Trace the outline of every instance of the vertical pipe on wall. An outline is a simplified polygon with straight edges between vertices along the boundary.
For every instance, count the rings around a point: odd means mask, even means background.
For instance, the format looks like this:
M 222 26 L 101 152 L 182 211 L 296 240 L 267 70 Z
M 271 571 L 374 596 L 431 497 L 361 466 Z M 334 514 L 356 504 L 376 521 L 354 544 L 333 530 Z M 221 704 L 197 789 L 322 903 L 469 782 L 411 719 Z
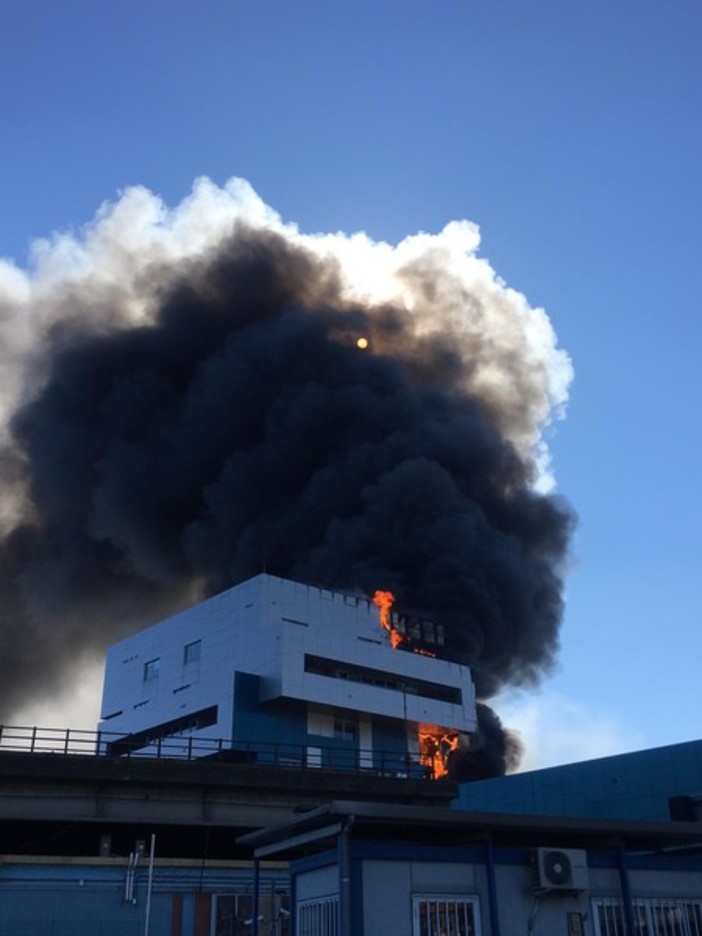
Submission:
M 125 881 L 124 902 L 131 902 L 133 895 L 133 866 L 135 861 L 136 855 L 135 853 L 130 853 L 128 857 L 127 867 Z
M 485 840 L 484 848 L 485 856 L 485 864 L 488 894 L 488 903 L 490 919 L 490 928 L 491 936 L 500 936 L 500 931 L 498 907 L 496 878 L 493 845 L 492 840 L 489 835 Z
M 148 936 L 149 932 L 150 920 L 151 901 L 153 882 L 153 876 L 155 852 L 155 844 L 156 836 L 152 833 L 151 838 L 147 889 L 145 911 L 144 936 Z
M 259 936 L 259 902 L 260 874 L 260 859 L 255 856 L 253 870 L 253 890 L 252 913 L 252 936 Z
M 617 857 L 623 903 L 627 936 L 635 936 L 635 925 L 632 898 L 628 870 L 626 862 L 626 855 L 623 846 L 619 845 L 617 851 Z

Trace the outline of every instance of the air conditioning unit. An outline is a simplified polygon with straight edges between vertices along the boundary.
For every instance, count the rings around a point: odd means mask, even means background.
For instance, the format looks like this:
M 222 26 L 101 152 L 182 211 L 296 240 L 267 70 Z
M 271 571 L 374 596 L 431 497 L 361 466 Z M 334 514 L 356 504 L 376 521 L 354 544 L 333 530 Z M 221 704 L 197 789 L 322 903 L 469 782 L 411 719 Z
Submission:
M 535 887 L 541 891 L 578 891 L 587 890 L 589 883 L 586 850 L 574 849 L 538 848 L 535 854 Z

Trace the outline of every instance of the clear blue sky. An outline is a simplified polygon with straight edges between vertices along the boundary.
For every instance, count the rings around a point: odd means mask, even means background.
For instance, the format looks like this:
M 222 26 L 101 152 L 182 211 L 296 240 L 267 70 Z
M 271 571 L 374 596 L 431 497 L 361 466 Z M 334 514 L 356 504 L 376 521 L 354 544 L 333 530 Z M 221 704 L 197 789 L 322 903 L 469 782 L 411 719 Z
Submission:
M 0 254 L 24 266 L 31 239 L 88 222 L 102 202 L 130 184 L 145 184 L 174 206 L 187 194 L 195 177 L 206 174 L 220 184 L 233 175 L 246 177 L 266 202 L 306 231 L 361 230 L 392 242 L 419 230 L 437 231 L 453 218 L 469 218 L 483 230 L 482 252 L 506 282 L 546 309 L 577 373 L 566 418 L 549 435 L 558 486 L 579 514 L 559 670 L 540 693 L 518 704 L 541 707 L 531 726 L 546 750 L 545 735 L 563 736 L 567 760 L 582 750 L 654 745 L 700 737 L 702 633 L 701 504 L 699 255 L 702 247 L 702 7 L 697 0 L 436 0 L 354 0 L 231 0 L 224 2 L 69 0 L 3 0 L 0 36 Z

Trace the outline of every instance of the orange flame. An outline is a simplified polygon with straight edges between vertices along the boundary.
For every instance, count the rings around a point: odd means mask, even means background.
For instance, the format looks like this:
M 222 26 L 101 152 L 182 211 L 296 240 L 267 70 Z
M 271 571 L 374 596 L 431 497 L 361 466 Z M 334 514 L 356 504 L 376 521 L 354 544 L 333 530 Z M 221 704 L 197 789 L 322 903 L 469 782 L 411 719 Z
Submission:
M 391 609 L 395 601 L 395 595 L 390 591 L 376 590 L 373 597 L 372 601 L 380 610 L 380 624 L 389 634 L 392 647 L 397 648 L 405 642 L 406 638 L 393 627 L 391 621 Z
M 448 776 L 450 755 L 459 747 L 460 738 L 457 732 L 430 725 L 420 725 L 418 729 L 419 757 L 420 764 L 428 768 L 430 774 L 435 780 Z M 410 639 L 392 626 L 391 610 L 395 602 L 395 595 L 390 591 L 376 590 L 371 601 L 380 609 L 380 625 L 388 632 L 392 648 L 404 647 L 414 652 L 433 657 L 435 653 L 416 647 L 412 647 Z
M 421 764 L 429 769 L 430 774 L 435 780 L 448 776 L 450 756 L 452 752 L 458 749 L 460 742 L 459 734 L 454 731 L 439 729 L 432 726 L 422 725 L 418 729 L 419 751 L 419 759 Z

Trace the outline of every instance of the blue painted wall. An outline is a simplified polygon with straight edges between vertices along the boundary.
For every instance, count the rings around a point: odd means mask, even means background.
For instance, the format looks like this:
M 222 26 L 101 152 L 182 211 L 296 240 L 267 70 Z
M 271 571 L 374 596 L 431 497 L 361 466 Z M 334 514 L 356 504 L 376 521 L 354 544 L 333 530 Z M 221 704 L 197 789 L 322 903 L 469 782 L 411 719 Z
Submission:
M 0 933 L 6 936 L 144 936 L 148 867 L 143 861 L 137 870 L 133 904 L 124 901 L 127 858 L 86 861 L 79 859 L 25 859 L 19 862 L 7 857 L 0 865 Z M 247 868 L 170 865 L 157 865 L 154 870 L 149 936 L 171 936 L 175 894 L 182 900 L 181 916 L 183 936 L 194 933 L 195 901 L 205 899 L 209 904 L 210 894 L 250 893 L 253 883 L 252 870 Z M 268 891 L 273 887 L 288 891 L 288 875 L 286 871 L 263 868 L 261 875 L 261 893 Z
M 273 756 L 288 756 L 292 759 L 301 757 L 304 745 L 308 743 L 306 711 L 304 705 L 296 706 L 288 700 L 284 706 L 277 706 L 273 703 L 262 705 L 260 701 L 260 678 L 255 675 L 239 672 L 234 673 L 234 693 L 233 738 L 236 747 L 251 742 L 255 750 L 267 749 Z M 284 751 L 281 746 L 287 746 Z
M 374 767 L 401 774 L 406 772 L 408 768 L 407 749 L 407 733 L 404 723 L 389 719 L 377 718 L 373 721 L 372 729 L 374 760 Z
M 452 804 L 454 808 L 511 813 L 613 818 L 666 820 L 670 818 L 668 800 L 672 796 L 702 794 L 702 741 L 695 741 L 498 778 L 461 784 L 459 797 Z

